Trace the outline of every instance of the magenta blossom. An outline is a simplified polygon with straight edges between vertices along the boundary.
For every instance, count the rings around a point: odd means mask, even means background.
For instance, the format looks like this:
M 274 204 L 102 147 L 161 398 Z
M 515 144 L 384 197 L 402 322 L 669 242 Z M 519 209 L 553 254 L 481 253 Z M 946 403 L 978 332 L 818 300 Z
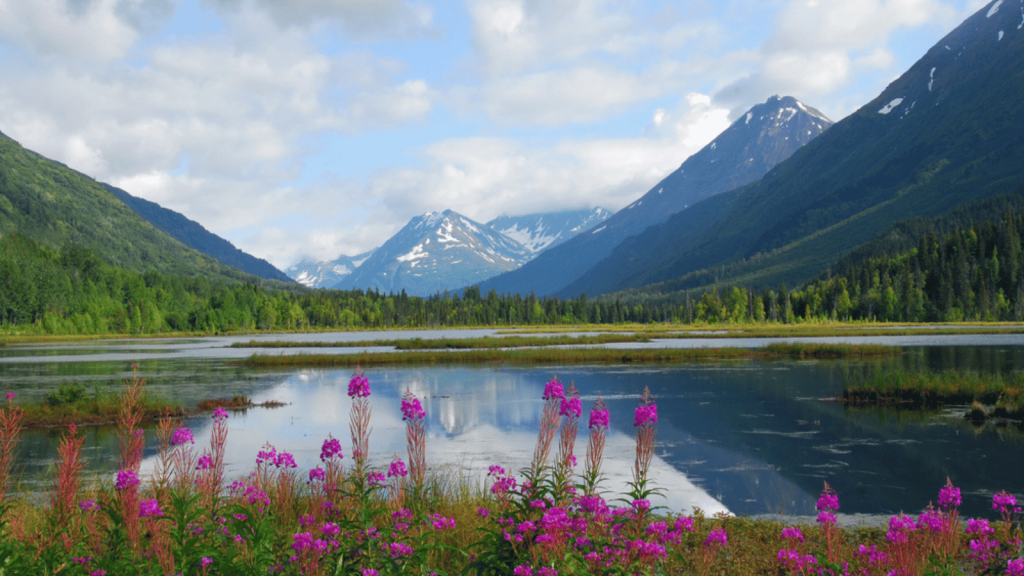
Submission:
M 192 432 L 187 427 L 180 427 L 173 432 L 171 444 L 173 446 L 183 445 L 187 443 L 195 443 Z
M 785 527 L 782 532 L 782 538 L 787 539 L 792 539 L 800 542 L 804 542 L 805 540 L 800 529 L 797 527 Z
M 201 455 L 197 462 L 196 470 L 207 470 L 213 468 L 213 464 L 212 457 L 209 453 Z
M 564 389 L 562 383 L 555 379 L 553 379 L 546 383 L 544 392 L 542 397 L 544 400 L 555 399 L 564 399 Z
M 131 470 L 120 470 L 117 474 L 115 485 L 115 490 L 122 491 L 131 487 L 139 486 L 140 482 L 137 473 Z
M 724 547 L 727 543 L 727 532 L 722 528 L 716 528 L 711 530 L 704 544 L 705 548 L 717 544 Z
M 321 481 L 325 481 L 326 477 L 325 471 L 321 467 L 317 467 L 310 470 L 308 475 L 309 479 L 309 483 L 317 480 Z
M 962 502 L 961 493 L 960 489 L 953 486 L 951 480 L 947 477 L 947 484 L 940 490 L 939 497 L 939 506 L 943 509 L 948 509 L 960 506 Z
M 348 388 L 348 395 L 352 398 L 364 398 L 371 395 L 368 379 L 361 373 L 363 372 L 357 370 L 350 381 Z
M 993 510 L 1008 510 L 1016 505 L 1017 501 L 1015 496 L 1009 493 L 1004 490 L 996 494 L 994 493 L 992 506 Z
M 140 508 L 139 517 L 158 517 L 164 515 L 158 501 L 155 499 L 150 499 L 148 500 L 143 500 L 140 504 Z
M 572 397 L 568 398 L 563 398 L 561 404 L 560 411 L 560 415 L 578 418 L 582 412 L 582 405 L 580 399 L 577 397 Z
M 13 401 L 13 399 L 17 396 L 10 390 L 9 390 L 6 395 L 6 399 L 9 401 Z
M 229 417 L 227 411 L 222 407 L 218 407 L 214 412 L 212 416 L 214 420 L 219 422 L 225 420 Z
M 264 448 L 258 452 L 256 462 L 257 466 L 264 463 L 272 464 L 277 456 L 276 448 L 268 443 L 264 445 Z
M 388 470 L 387 475 L 389 477 L 404 477 L 408 475 L 408 472 L 404 463 L 400 460 L 396 460 L 391 463 Z
M 89 500 L 83 500 L 79 502 L 80 511 L 84 512 L 95 511 L 100 509 L 95 499 Z
M 320 459 L 325 462 L 336 456 L 340 459 L 343 458 L 341 445 L 338 439 L 330 437 L 324 440 L 321 452 Z
M 590 412 L 589 421 L 589 429 L 601 428 L 606 429 L 609 427 L 609 413 L 600 397 Z
M 383 487 L 385 484 L 385 475 L 378 472 L 372 472 L 368 474 L 367 479 L 368 484 L 372 487 Z
M 273 462 L 276 468 L 297 468 L 297 465 L 292 454 L 283 451 L 278 453 Z
M 635 427 L 648 426 L 656 424 L 658 420 L 656 404 L 650 404 L 648 405 L 640 405 L 636 407 L 634 425 Z
M 403 415 L 403 421 L 411 421 L 423 419 L 426 415 L 418 398 L 417 399 L 408 389 L 403 396 L 401 403 L 401 411 Z

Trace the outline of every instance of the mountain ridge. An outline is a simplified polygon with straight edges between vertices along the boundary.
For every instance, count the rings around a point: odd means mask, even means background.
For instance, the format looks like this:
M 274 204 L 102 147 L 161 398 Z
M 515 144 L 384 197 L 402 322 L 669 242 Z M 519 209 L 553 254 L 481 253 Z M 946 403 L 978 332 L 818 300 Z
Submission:
M 521 268 L 481 283 L 481 290 L 495 289 L 502 293 L 517 292 L 522 293 L 555 294 L 582 276 L 624 240 L 703 200 L 757 179 L 779 162 L 789 157 L 802 146 L 829 128 L 832 124 L 823 114 L 791 97 L 773 97 L 753 107 L 703 148 L 686 159 L 680 166 L 638 199 L 606 220 L 603 227 L 593 229 L 549 250 Z
M 620 278 L 610 289 L 619 290 L 663 282 L 680 290 L 723 282 L 756 285 L 803 282 L 828 265 L 840 254 L 870 240 L 900 218 L 938 215 L 964 203 L 997 194 L 1013 192 L 1024 185 L 1024 140 L 1017 129 L 1024 121 L 1024 107 L 1018 102 L 1024 86 L 1024 36 L 1012 10 L 1001 2 L 990 3 L 955 28 L 879 95 L 758 180 L 725 196 L 708 198 L 704 211 L 716 213 L 718 220 L 697 238 L 684 239 L 679 230 L 706 223 L 681 212 L 632 241 L 634 248 L 641 243 L 680 247 L 632 278 Z M 627 245 L 601 266 L 608 271 L 629 260 Z

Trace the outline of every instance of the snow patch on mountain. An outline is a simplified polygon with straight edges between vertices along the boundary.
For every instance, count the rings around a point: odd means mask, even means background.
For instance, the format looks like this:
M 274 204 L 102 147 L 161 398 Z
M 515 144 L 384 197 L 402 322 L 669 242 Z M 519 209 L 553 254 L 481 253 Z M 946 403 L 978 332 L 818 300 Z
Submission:
M 903 102 L 904 98 L 900 97 L 894 99 L 877 112 L 880 114 L 887 115 L 894 109 L 900 105 Z
M 503 216 L 489 222 L 488 226 L 521 244 L 533 256 L 561 243 L 578 234 L 589 229 L 603 221 L 611 215 L 609 211 L 599 208 L 527 215 L 515 217 Z

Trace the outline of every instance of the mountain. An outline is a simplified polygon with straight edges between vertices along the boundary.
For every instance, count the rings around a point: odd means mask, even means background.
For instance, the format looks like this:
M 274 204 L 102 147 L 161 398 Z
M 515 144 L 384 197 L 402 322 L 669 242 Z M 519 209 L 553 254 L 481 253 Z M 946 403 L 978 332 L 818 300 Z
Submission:
M 602 208 L 597 207 L 592 209 L 576 210 L 520 216 L 501 216 L 487 223 L 487 225 L 518 242 L 533 255 L 560 244 L 582 232 L 590 229 L 610 217 L 612 213 Z
M 293 280 L 309 288 L 327 288 L 335 286 L 373 254 L 374 250 L 369 251 L 355 256 L 340 255 L 337 259 L 329 261 L 318 261 L 307 257 L 287 268 L 284 272 Z
M 165 208 L 156 203 L 136 197 L 121 189 L 103 183 L 103 186 L 133 210 L 138 215 L 158 228 L 180 241 L 187 246 L 214 258 L 224 264 L 265 279 L 292 282 L 289 277 L 265 260 L 257 258 L 238 249 L 228 241 L 206 230 L 203 226 L 179 213 Z
M 481 284 L 481 291 L 496 289 L 499 293 L 521 293 L 554 294 L 574 281 L 606 256 L 622 241 L 709 197 L 757 180 L 770 169 L 830 127 L 833 123 L 819 112 L 790 97 L 774 96 L 762 104 L 756 105 L 724 131 L 712 142 L 685 160 L 681 166 L 666 177 L 643 196 L 595 228 L 545 252 L 518 270 L 498 276 Z
M 411 295 L 427 296 L 445 290 L 475 284 L 494 275 L 520 266 L 529 256 L 528 251 L 516 242 L 496 231 L 450 210 L 414 217 L 408 224 L 379 248 L 351 274 L 334 287 L 344 289 L 379 289 L 385 292 L 399 292 L 404 290 Z
M 255 277 L 220 263 L 216 260 L 185 245 L 142 218 L 103 185 L 85 175 L 27 149 L 5 135 L 0 134 L 0 235 L 18 233 L 51 250 L 62 250 L 69 242 L 87 248 L 111 264 L 140 272 L 152 271 L 181 276 L 199 276 L 212 279 L 236 281 L 260 281 Z
M 958 26 L 872 101 L 837 124 L 753 184 L 708 199 L 623 244 L 593 271 L 617 274 L 612 281 L 605 279 L 602 290 L 632 288 L 658 283 L 658 292 L 694 288 L 718 283 L 757 286 L 798 283 L 822 271 L 841 254 L 871 240 L 896 221 L 915 216 L 936 216 L 971 201 L 1024 189 L 1024 136 L 1020 129 L 1024 122 L 1024 1 L 995 0 Z M 587 290 L 587 285 L 575 284 L 577 290 Z

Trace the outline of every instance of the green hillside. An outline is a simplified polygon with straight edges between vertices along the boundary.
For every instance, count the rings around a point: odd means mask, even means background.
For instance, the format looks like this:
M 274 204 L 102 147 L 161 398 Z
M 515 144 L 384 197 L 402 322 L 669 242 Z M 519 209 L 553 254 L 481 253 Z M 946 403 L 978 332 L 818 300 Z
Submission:
M 253 281 L 254 277 L 222 264 L 211 258 L 185 246 L 136 215 L 132 210 L 97 182 L 57 162 L 45 158 L 25 148 L 5 135 L 0 134 L 0 235 L 19 233 L 54 251 L 68 244 L 75 244 L 90 249 L 109 263 L 139 272 L 156 271 L 167 274 L 239 281 Z

